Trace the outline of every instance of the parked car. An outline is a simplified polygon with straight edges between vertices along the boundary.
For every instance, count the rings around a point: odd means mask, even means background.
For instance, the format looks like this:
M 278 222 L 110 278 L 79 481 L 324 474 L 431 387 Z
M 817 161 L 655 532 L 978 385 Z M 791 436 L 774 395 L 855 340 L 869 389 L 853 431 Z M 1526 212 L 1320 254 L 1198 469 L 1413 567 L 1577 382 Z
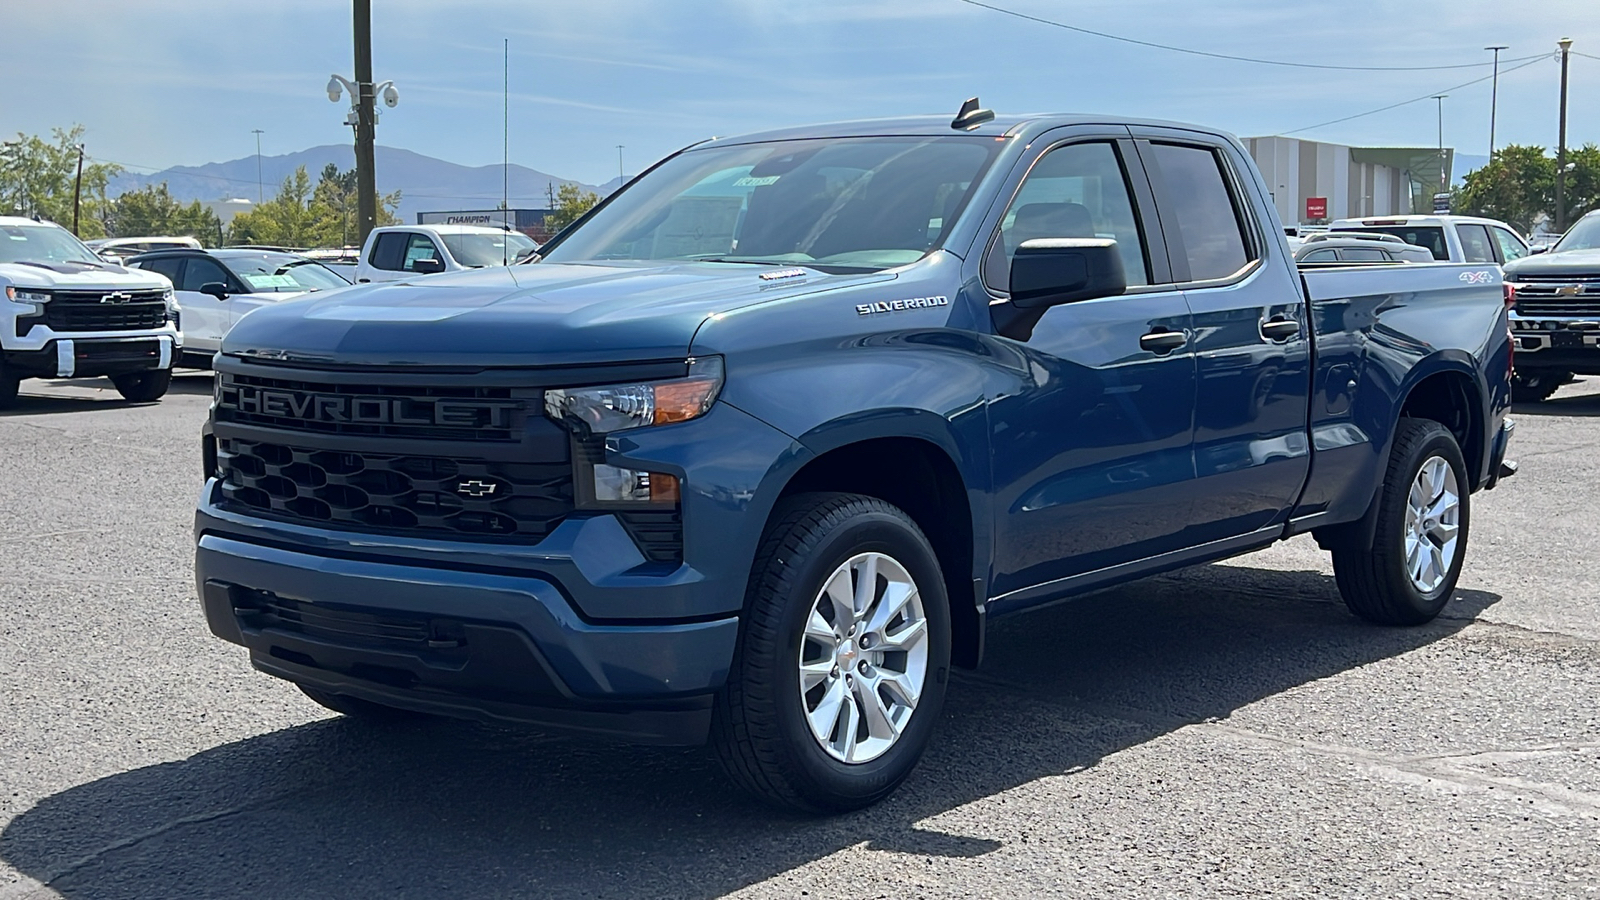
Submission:
M 191 235 L 181 237 L 128 237 L 97 239 L 86 242 L 87 246 L 104 260 L 119 264 L 134 256 L 155 250 L 187 248 L 192 249 L 202 249 L 202 243 Z
M 484 226 L 439 224 L 435 225 L 387 226 L 374 229 L 363 247 L 356 272 L 356 283 L 395 281 L 420 275 L 518 263 L 536 253 L 539 245 L 521 232 Z
M 1319 264 L 1340 264 L 1374 262 L 1434 262 L 1434 257 L 1427 248 L 1405 243 L 1398 238 L 1385 234 L 1341 233 L 1326 233 L 1307 237 L 1293 255 L 1298 263 Z
M 1516 299 L 1511 318 L 1517 351 L 1513 395 L 1519 402 L 1542 402 L 1576 374 L 1600 375 L 1600 210 L 1583 216 L 1550 251 L 1510 263 L 1505 268 L 1505 280 Z
M 269 251 L 231 248 L 214 250 L 179 249 L 158 251 L 137 256 L 128 261 L 129 267 L 162 275 L 172 284 L 183 311 L 184 343 L 180 365 L 207 369 L 226 332 L 247 313 L 262 306 L 296 297 L 307 292 L 348 287 L 348 282 L 319 263 L 300 256 Z
M 170 285 L 163 278 L 104 262 L 65 228 L 29 218 L 0 216 L 0 409 L 15 404 L 21 379 L 108 376 L 125 399 L 141 402 L 158 400 L 169 388 L 172 364 L 181 348 L 180 313 Z
M 1437 261 L 1504 264 L 1529 255 L 1528 243 L 1511 226 L 1497 220 L 1477 217 L 1450 215 L 1409 215 L 1336 220 L 1330 227 L 1330 232 L 1359 232 L 1391 234 L 1410 244 L 1428 248 Z
M 979 664 L 987 622 L 1135 578 L 1247 552 L 1308 531 L 1331 553 L 1339 591 L 1356 616 L 1395 626 L 1431 621 L 1452 597 L 1471 527 L 1469 496 L 1508 473 L 1510 342 L 1498 268 L 1488 263 L 1296 269 L 1266 186 L 1239 140 L 1206 127 L 1080 116 L 997 117 L 969 100 L 959 116 L 817 126 L 697 143 L 645 171 L 544 247 L 539 263 L 357 287 L 251 313 L 225 338 L 204 449 L 194 568 L 206 620 L 216 636 L 247 647 L 253 665 L 347 716 L 380 718 L 422 713 L 534 725 L 587 737 L 687 745 L 710 739 L 732 779 L 773 804 L 814 812 L 857 808 L 884 798 L 910 773 L 939 722 L 950 667 Z

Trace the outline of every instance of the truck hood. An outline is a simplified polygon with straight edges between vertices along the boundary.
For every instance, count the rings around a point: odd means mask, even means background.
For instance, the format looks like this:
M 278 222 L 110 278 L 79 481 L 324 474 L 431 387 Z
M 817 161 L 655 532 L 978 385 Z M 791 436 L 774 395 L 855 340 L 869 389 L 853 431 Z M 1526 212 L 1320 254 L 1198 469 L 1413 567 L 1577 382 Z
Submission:
M 166 278 L 158 274 L 107 263 L 97 264 L 40 261 L 32 262 L 0 263 L 0 280 L 19 288 L 26 288 L 98 291 L 168 289 L 171 285 Z
M 1504 268 L 1505 274 L 1546 276 L 1567 275 L 1589 275 L 1600 276 L 1600 249 L 1585 249 L 1541 254 L 1522 258 L 1507 264 Z
M 263 307 L 242 318 L 228 333 L 221 351 L 227 355 L 349 365 L 399 366 L 412 365 L 493 367 L 565 365 L 684 358 L 697 329 L 708 317 L 749 305 L 825 290 L 894 279 L 887 273 L 830 275 L 810 268 L 794 277 L 773 277 L 797 270 L 745 264 L 620 262 L 585 264 L 533 264 L 427 276 L 408 281 L 364 285 Z

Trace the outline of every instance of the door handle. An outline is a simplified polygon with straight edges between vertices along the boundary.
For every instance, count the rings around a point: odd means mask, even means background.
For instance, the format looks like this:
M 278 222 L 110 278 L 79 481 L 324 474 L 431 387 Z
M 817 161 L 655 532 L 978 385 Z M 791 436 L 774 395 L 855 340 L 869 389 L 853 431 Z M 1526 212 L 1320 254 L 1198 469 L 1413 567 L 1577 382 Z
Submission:
M 1260 324 L 1260 331 L 1263 337 L 1272 341 L 1285 341 L 1299 334 L 1300 326 L 1298 322 L 1279 316 L 1269 321 L 1265 321 Z
M 1142 349 L 1160 355 L 1164 355 L 1171 352 L 1187 343 L 1187 335 L 1180 331 L 1172 331 L 1160 327 L 1141 336 L 1139 341 Z

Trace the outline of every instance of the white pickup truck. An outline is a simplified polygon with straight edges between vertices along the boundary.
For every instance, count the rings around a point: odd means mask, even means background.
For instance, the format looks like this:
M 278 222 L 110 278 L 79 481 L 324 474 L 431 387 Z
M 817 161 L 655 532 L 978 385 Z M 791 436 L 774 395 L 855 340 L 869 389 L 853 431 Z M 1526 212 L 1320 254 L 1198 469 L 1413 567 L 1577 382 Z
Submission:
M 0 216 L 0 361 L 0 409 L 15 403 L 21 379 L 35 377 L 109 376 L 122 397 L 137 402 L 157 401 L 169 388 L 172 364 L 182 346 L 178 307 L 170 282 L 158 275 L 104 262 L 68 231 L 55 224 L 28 218 Z
M 1428 248 L 1437 261 L 1502 264 L 1528 256 L 1531 252 L 1527 243 L 1512 227 L 1501 221 L 1485 218 L 1455 215 L 1406 215 L 1342 219 L 1334 221 L 1329 228 L 1329 232 L 1355 232 L 1378 233 L 1396 236 L 1406 243 Z
M 441 224 L 437 225 L 385 226 L 372 230 L 362 250 L 355 274 L 357 283 L 390 282 L 421 275 L 511 264 L 525 259 L 538 250 L 538 244 L 522 233 L 496 227 Z

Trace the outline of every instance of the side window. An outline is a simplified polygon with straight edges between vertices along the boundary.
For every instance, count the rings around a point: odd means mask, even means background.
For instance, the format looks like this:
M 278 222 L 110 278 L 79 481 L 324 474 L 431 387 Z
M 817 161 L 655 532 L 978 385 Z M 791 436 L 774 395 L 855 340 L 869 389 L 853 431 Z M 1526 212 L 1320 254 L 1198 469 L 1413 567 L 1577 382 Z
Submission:
M 391 271 L 400 271 L 408 234 L 404 232 L 387 232 L 379 235 L 375 242 L 368 261 L 374 268 Z
M 984 259 L 984 281 L 994 289 L 1009 290 L 1010 264 L 1018 246 L 1025 241 L 1038 238 L 1111 238 L 1117 242 L 1129 286 L 1150 283 L 1145 246 L 1130 197 L 1126 173 L 1114 144 L 1105 142 L 1071 144 L 1047 152 L 1030 170 L 1008 209 Z
M 184 257 L 166 257 L 149 260 L 140 264 L 141 268 L 167 277 L 176 287 L 180 281 L 180 273 L 184 261 Z
M 1490 231 L 1499 247 L 1503 261 L 1508 262 L 1528 256 L 1529 251 L 1525 244 L 1515 235 L 1506 229 L 1498 227 L 1491 227 Z
M 1341 258 L 1346 261 L 1384 261 L 1390 258 L 1385 251 L 1379 249 L 1357 248 L 1345 248 L 1340 251 Z
M 1306 262 L 1337 262 L 1337 257 L 1335 251 L 1326 249 L 1310 253 L 1303 257 L 1301 261 Z
M 1151 146 L 1159 173 L 1156 196 L 1164 222 L 1175 221 L 1182 240 L 1189 270 L 1189 280 L 1196 281 L 1225 278 L 1238 272 L 1256 256 L 1245 237 L 1245 226 L 1215 150 L 1203 147 L 1158 143 Z
M 1461 223 L 1456 226 L 1463 252 L 1463 261 L 1478 263 L 1496 263 L 1496 258 L 1491 246 L 1487 228 L 1482 225 Z
M 405 249 L 403 262 L 400 268 L 404 271 L 415 271 L 414 265 L 418 260 L 427 259 L 440 260 L 440 255 L 438 249 L 431 239 L 425 235 L 419 234 L 411 234 Z
M 204 284 L 218 282 L 227 284 L 229 280 L 223 268 L 211 258 L 196 257 L 188 259 L 183 272 L 182 281 L 178 286 L 179 290 L 198 292 Z

